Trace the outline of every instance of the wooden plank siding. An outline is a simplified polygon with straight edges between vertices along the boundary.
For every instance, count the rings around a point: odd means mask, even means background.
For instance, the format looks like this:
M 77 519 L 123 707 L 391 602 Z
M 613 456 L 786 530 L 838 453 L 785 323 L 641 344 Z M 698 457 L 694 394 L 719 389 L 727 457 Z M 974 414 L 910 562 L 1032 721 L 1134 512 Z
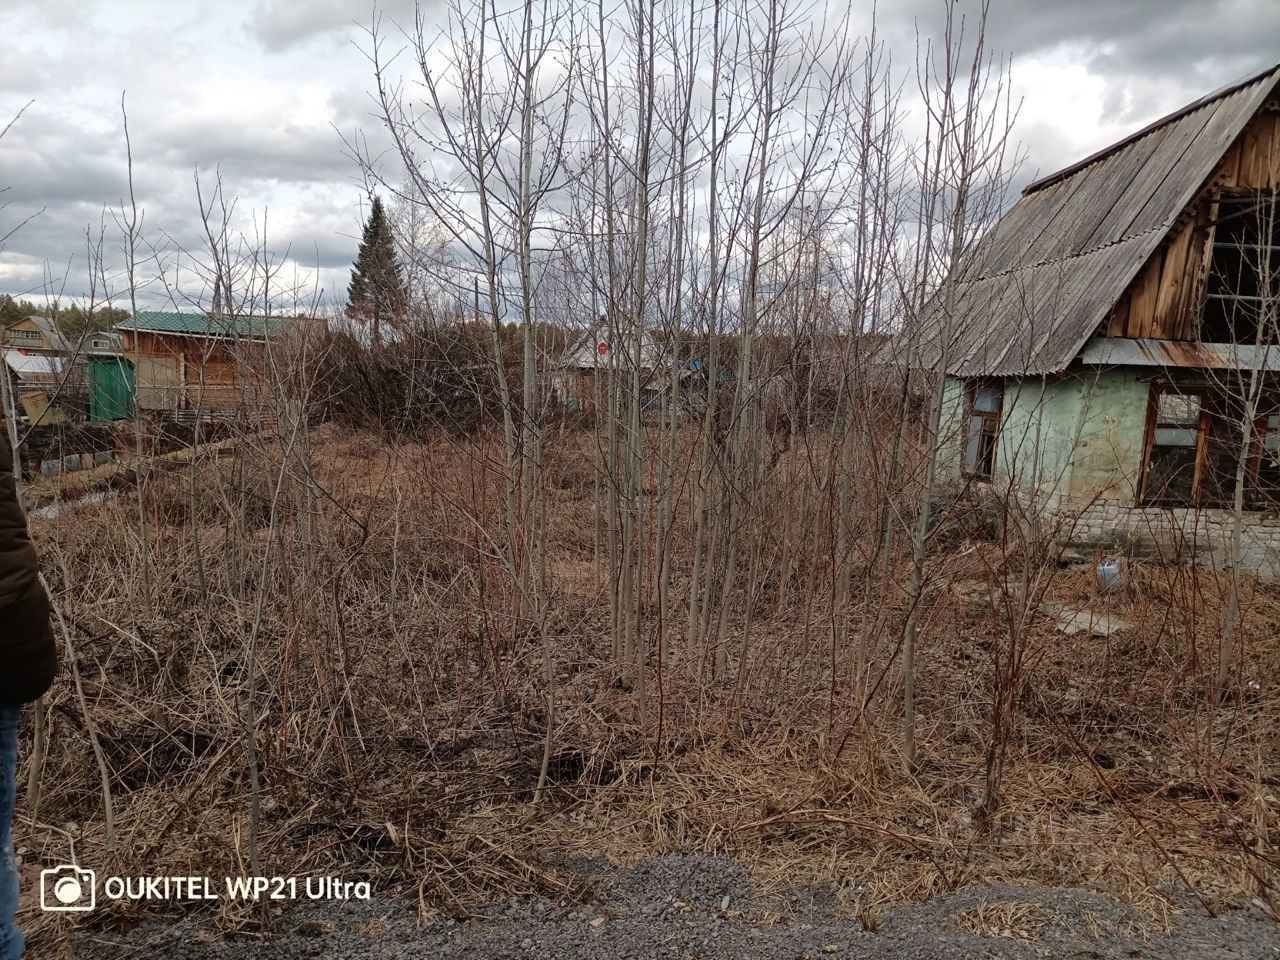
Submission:
M 218 339 L 144 331 L 127 331 L 123 333 L 125 355 L 134 363 L 137 373 L 136 398 L 141 409 L 162 412 L 197 409 L 216 415 L 256 405 L 262 384 L 261 369 L 262 343 L 249 340 L 233 342 Z
M 1207 185 L 1184 212 L 1177 225 L 1149 259 L 1109 314 L 1104 334 L 1113 337 L 1195 340 L 1205 281 L 1212 257 L 1212 246 L 1219 196 L 1227 192 L 1280 189 L 1280 101 L 1273 101 L 1261 110 L 1237 137 L 1216 168 Z

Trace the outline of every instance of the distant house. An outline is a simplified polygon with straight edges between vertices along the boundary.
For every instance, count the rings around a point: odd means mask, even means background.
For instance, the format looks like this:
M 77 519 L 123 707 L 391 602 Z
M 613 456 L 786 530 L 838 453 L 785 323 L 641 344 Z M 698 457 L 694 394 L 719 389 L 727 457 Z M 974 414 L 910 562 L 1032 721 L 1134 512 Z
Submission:
M 120 337 L 120 349 L 128 367 L 114 365 L 121 378 L 133 377 L 133 390 L 139 410 L 188 419 L 199 415 L 222 418 L 254 414 L 261 406 L 261 388 L 265 382 L 265 344 L 290 328 L 290 319 L 247 315 L 228 317 L 196 313 L 142 311 L 115 326 L 112 331 Z
M 36 315 L 32 315 L 5 325 L 0 332 L 0 346 L 8 350 L 17 350 L 26 353 L 34 353 L 68 355 L 71 351 L 71 345 L 59 330 L 52 319 Z
M 83 368 L 74 354 L 73 347 L 51 318 L 33 315 L 9 323 L 0 328 L 0 350 L 3 354 L 13 393 L 23 413 L 32 424 L 45 425 L 67 422 L 81 417 L 84 398 Z
M 590 409 L 605 402 L 606 376 L 624 373 L 630 378 L 638 365 L 641 382 L 641 405 L 646 409 L 655 402 L 669 363 L 662 347 L 647 330 L 642 333 L 638 355 L 633 337 L 617 332 L 611 334 L 607 320 L 601 320 L 575 340 L 555 364 L 550 377 L 550 391 L 553 400 L 572 410 Z
M 6 372 L 10 379 L 11 396 L 16 400 L 21 412 L 32 425 L 49 425 L 68 422 L 76 417 L 69 402 L 55 402 L 72 400 L 72 385 L 67 384 L 70 361 L 65 357 L 51 353 L 25 353 L 14 350 L 4 350 L 4 363 Z
M 1280 246 L 1280 65 L 1199 100 L 1086 159 L 1028 185 L 1018 203 L 982 238 L 954 276 L 954 311 L 935 301 L 909 338 L 918 365 L 934 369 L 945 360 L 944 472 L 971 490 L 988 486 L 1067 523 L 1074 542 L 1219 559 L 1227 548 L 1237 475 L 1244 479 L 1243 566 L 1280 574 Z

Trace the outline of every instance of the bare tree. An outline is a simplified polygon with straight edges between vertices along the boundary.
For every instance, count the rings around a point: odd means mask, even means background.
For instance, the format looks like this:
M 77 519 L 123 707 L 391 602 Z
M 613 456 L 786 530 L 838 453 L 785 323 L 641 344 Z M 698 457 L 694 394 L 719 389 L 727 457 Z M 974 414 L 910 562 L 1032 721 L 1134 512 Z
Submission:
M 1004 186 L 1005 155 L 1012 123 L 1006 64 L 997 64 L 985 48 L 985 32 L 990 3 L 984 1 L 977 23 L 969 24 L 948 5 L 940 46 L 923 45 L 918 86 L 926 110 L 927 130 L 918 161 L 920 184 L 917 249 L 908 288 L 924 292 L 936 275 L 943 275 L 941 289 L 932 295 L 932 308 L 940 312 L 938 343 L 930 344 L 934 359 L 928 364 L 934 380 L 926 422 L 926 450 L 923 481 L 916 509 L 908 599 L 910 607 L 902 638 L 903 700 L 903 757 L 910 768 L 917 766 L 915 684 L 920 605 L 942 434 L 943 393 L 956 325 L 957 286 L 964 255 L 982 226 L 998 212 Z

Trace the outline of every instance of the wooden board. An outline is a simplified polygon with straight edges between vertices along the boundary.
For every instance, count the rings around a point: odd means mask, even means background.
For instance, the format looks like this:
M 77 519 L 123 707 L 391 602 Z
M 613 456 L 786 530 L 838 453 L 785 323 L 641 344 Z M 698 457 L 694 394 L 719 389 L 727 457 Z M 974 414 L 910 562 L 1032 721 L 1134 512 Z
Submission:
M 1280 156 L 1280 115 L 1263 110 L 1241 131 L 1220 162 L 1206 187 L 1183 214 L 1184 224 L 1145 265 L 1113 311 L 1107 330 L 1108 336 L 1153 337 L 1164 339 L 1194 339 L 1198 325 L 1201 290 L 1212 258 L 1212 222 L 1216 216 L 1216 195 L 1219 187 L 1226 190 L 1269 189 L 1280 186 L 1280 178 L 1273 179 L 1273 157 Z
M 1134 284 L 1130 305 L 1128 335 L 1132 337 L 1148 337 L 1154 325 L 1154 316 L 1160 281 L 1160 274 L 1163 263 L 1162 256 L 1158 252 L 1142 271 Z
M 1161 267 L 1155 311 L 1150 323 L 1151 336 L 1162 339 L 1174 339 L 1176 332 L 1178 317 L 1177 311 L 1186 279 L 1186 267 L 1197 225 L 1195 221 L 1190 219 L 1167 246 Z
M 1280 186 L 1280 115 L 1266 110 L 1257 116 L 1236 141 L 1224 159 L 1218 174 L 1218 179 L 1224 189 L 1234 190 L 1255 189 L 1273 189 Z

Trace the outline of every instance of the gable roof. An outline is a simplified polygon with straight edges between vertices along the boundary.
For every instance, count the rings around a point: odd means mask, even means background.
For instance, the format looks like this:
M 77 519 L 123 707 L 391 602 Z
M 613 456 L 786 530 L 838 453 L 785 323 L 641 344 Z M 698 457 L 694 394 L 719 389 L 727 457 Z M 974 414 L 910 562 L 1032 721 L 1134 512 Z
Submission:
M 31 322 L 37 327 L 46 340 L 49 349 L 57 351 L 66 351 L 70 349 L 67 340 L 52 319 L 38 314 L 34 314 L 4 323 L 6 329 L 23 322 Z
M 1104 150 L 1029 185 L 1016 205 L 984 235 L 959 268 L 948 372 L 961 375 L 1007 375 L 1053 373 L 1066 368 L 1168 234 L 1250 120 L 1278 86 L 1280 64 L 1190 104 Z M 944 326 L 941 298 L 935 296 L 920 319 L 916 341 L 925 343 L 917 365 L 932 366 L 941 350 L 938 334 Z
M 288 329 L 290 322 L 287 318 L 250 315 L 226 316 L 212 316 L 207 314 L 155 311 L 138 311 L 134 317 L 120 322 L 112 328 L 117 331 L 134 331 L 211 338 L 262 340 L 281 335 Z
M 634 345 L 630 334 L 619 333 L 615 338 L 617 342 L 609 345 L 602 356 L 598 346 L 609 341 L 606 320 L 601 320 L 586 331 L 569 346 L 556 365 L 558 369 L 592 370 L 622 364 L 625 369 L 631 364 Z M 664 350 L 655 341 L 648 329 L 641 332 L 640 369 L 656 369 L 663 365 Z

